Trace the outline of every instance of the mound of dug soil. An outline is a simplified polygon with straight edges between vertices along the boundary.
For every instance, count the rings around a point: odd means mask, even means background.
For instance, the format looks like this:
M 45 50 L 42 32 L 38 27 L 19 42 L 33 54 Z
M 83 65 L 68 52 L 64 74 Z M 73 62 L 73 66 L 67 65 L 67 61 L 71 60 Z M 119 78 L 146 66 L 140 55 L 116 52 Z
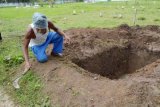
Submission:
M 64 58 L 50 57 L 49 61 L 42 64 L 35 61 L 32 62 L 33 67 L 32 69 L 41 77 L 45 84 L 44 91 L 50 98 L 53 106 L 62 107 L 159 107 L 160 105 L 160 42 L 160 27 L 156 26 L 137 27 L 130 27 L 127 25 L 122 25 L 118 27 L 111 29 L 90 28 L 84 29 L 70 29 L 65 32 L 70 36 L 72 40 L 70 44 L 65 44 L 64 54 Z

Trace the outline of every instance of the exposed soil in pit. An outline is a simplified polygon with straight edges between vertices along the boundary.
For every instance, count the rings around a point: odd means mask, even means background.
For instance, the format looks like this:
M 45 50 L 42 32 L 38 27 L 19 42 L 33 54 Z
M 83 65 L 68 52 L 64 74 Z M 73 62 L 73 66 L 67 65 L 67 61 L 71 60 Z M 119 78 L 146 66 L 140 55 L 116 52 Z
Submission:
M 155 53 L 153 52 L 149 52 L 145 50 L 141 50 L 133 51 L 128 47 L 120 48 L 122 47 L 115 47 L 113 48 L 105 51 L 101 53 L 97 53 L 97 54 L 91 57 L 87 57 L 87 58 L 81 60 L 77 59 L 73 59 L 72 61 L 79 66 L 89 71 L 90 72 L 102 75 L 103 76 L 107 77 L 111 79 L 117 79 L 126 74 L 132 73 L 148 64 L 149 64 L 155 61 L 160 58 L 160 54 Z
M 64 58 L 50 57 L 48 62 L 40 64 L 36 61 L 32 61 L 32 69 L 40 76 L 44 83 L 44 87 L 43 92 L 47 94 L 51 100 L 52 106 L 63 107 L 160 107 L 160 59 L 159 61 L 160 53 L 160 26 L 150 26 L 142 27 L 138 26 L 134 27 L 130 27 L 126 25 L 122 25 L 116 28 L 110 29 L 93 28 L 81 29 L 70 29 L 65 32 L 70 36 L 72 40 L 70 44 L 65 44 L 64 54 Z
M 94 73 L 107 77 L 111 79 L 117 79 L 124 75 L 125 74 L 132 73 L 137 70 L 144 66 L 153 62 L 160 58 L 160 56 L 159 51 L 154 51 L 153 44 L 159 41 L 158 37 L 160 36 L 157 34 L 160 30 L 158 26 L 150 26 L 142 28 L 138 26 L 133 28 L 132 28 L 127 25 L 120 25 L 116 30 L 110 29 L 79 29 L 75 31 L 70 31 L 73 36 L 74 40 L 75 41 L 68 46 L 69 47 L 73 47 L 74 50 L 70 50 L 66 52 L 70 55 L 70 58 L 72 61 L 74 63 L 88 71 Z M 112 47 L 108 49 L 108 45 L 112 45 Z M 155 33 L 156 35 L 152 35 Z M 156 42 L 151 42 L 154 41 Z

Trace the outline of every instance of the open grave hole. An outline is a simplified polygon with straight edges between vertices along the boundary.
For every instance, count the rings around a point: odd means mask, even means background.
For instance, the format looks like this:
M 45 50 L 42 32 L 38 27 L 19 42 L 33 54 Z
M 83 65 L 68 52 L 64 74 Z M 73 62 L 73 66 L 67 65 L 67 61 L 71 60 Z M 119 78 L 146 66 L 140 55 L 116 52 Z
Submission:
M 82 59 L 74 59 L 71 61 L 84 69 L 96 74 L 101 74 L 99 75 L 104 76 L 111 79 L 118 79 L 125 75 L 126 74 L 132 73 L 141 68 L 155 61 L 160 58 L 160 57 L 159 53 L 151 52 L 146 51 L 148 50 L 142 49 L 133 49 L 126 47 L 113 47 L 112 49 L 106 50 L 91 57 L 86 58 L 81 60 Z

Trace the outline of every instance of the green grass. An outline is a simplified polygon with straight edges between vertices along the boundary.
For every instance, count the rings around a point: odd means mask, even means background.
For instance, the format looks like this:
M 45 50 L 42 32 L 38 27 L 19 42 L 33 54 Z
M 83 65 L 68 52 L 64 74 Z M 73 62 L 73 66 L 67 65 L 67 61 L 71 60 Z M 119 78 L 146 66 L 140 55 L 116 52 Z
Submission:
M 21 87 L 18 91 L 17 89 L 15 94 L 14 92 L 15 99 L 16 98 L 18 99 L 18 103 L 22 104 L 27 107 L 30 106 L 28 107 L 33 107 L 35 106 L 40 107 L 40 106 L 44 107 L 48 107 L 50 106 L 50 102 L 48 101 L 48 97 L 44 97 L 43 94 L 39 94 L 41 93 L 41 89 L 43 86 L 42 81 L 41 83 L 40 78 L 37 77 L 34 73 L 30 71 L 30 72 L 27 73 L 22 79 L 21 83 Z M 32 94 L 29 94 L 30 93 Z
M 47 96 L 42 94 L 41 89 L 42 91 L 43 85 L 43 83 L 42 83 L 40 78 L 32 71 L 28 72 L 20 81 L 20 84 L 21 88 L 16 90 L 16 89 L 13 88 L 12 83 L 14 78 L 17 73 L 16 70 L 17 70 L 19 66 L 24 60 L 22 56 L 21 47 L 20 43 L 18 43 L 19 39 L 10 39 L 4 38 L 6 39 L 1 42 L 0 43 L 0 81 L 1 87 L 5 88 L 6 91 L 14 98 L 13 100 L 23 107 L 50 107 L 50 103 Z M 16 44 L 17 43 L 19 44 Z
M 43 13 L 47 16 L 49 20 L 53 21 L 57 26 L 63 29 L 78 28 L 86 28 L 91 27 L 108 28 L 115 27 L 121 24 L 125 23 L 133 27 L 133 20 L 136 7 L 137 11 L 137 17 L 136 24 L 144 26 L 147 25 L 160 25 L 160 18 L 159 20 L 160 12 L 160 1 L 156 0 L 140 0 L 135 6 L 134 0 L 132 0 L 127 3 L 125 2 L 116 2 L 94 3 L 95 4 L 89 3 L 88 4 L 82 3 L 76 3 L 70 4 L 56 5 L 52 8 L 50 8 L 46 5 L 45 7 L 41 7 L 37 9 L 31 8 L 22 8 L 24 7 L 17 8 L 13 7 L 9 8 L 0 8 L 0 31 L 3 37 L 3 41 L 0 44 L 0 84 L 6 88 L 9 93 L 13 96 L 18 103 L 25 107 L 32 107 L 40 105 L 44 105 L 49 103 L 47 96 L 43 97 L 41 91 L 43 84 L 38 76 L 32 72 L 27 73 L 21 81 L 21 85 L 24 87 L 19 90 L 14 90 L 12 86 L 11 87 L 12 81 L 12 77 L 16 74 L 16 70 L 21 62 L 23 62 L 22 53 L 22 38 L 28 26 L 28 24 L 32 23 L 32 16 L 34 12 L 39 12 Z M 73 15 L 73 10 L 76 10 L 76 15 Z M 100 11 L 103 15 L 101 18 L 99 15 Z M 122 18 L 117 18 L 118 14 L 122 16 Z M 7 57 L 10 59 L 6 61 Z M 33 55 L 30 53 L 31 57 Z
M 40 12 L 46 14 L 50 20 L 55 22 L 56 25 L 63 29 L 75 28 L 80 27 L 86 28 L 87 27 L 100 27 L 104 28 L 109 27 L 114 27 L 121 24 L 126 23 L 132 26 L 133 25 L 134 9 L 135 7 L 138 10 L 137 17 L 144 17 L 148 20 L 143 21 L 139 20 L 137 20 L 136 24 L 143 25 L 154 24 L 159 26 L 160 22 L 154 20 L 160 17 L 159 16 L 160 8 L 159 10 L 160 1 L 152 1 L 147 0 L 148 2 L 145 0 L 138 1 L 138 2 L 135 6 L 134 4 L 134 0 L 127 3 L 123 2 L 111 2 L 90 4 L 80 3 L 69 4 L 59 5 L 55 5 L 52 9 L 47 6 L 36 9 L 32 8 L 22 8 L 24 7 L 17 8 L 13 7 L 9 8 L 0 8 L 0 31 L 4 34 L 2 35 L 13 36 L 20 35 L 24 34 L 25 31 L 28 25 L 28 24 L 32 22 L 32 16 L 34 12 Z M 118 14 L 122 14 L 123 18 L 119 19 L 120 18 L 113 18 L 113 16 Z M 103 14 L 103 17 L 99 17 L 99 14 L 100 10 Z M 77 15 L 72 15 L 74 9 L 75 11 L 76 9 Z M 85 13 L 80 12 L 83 10 Z

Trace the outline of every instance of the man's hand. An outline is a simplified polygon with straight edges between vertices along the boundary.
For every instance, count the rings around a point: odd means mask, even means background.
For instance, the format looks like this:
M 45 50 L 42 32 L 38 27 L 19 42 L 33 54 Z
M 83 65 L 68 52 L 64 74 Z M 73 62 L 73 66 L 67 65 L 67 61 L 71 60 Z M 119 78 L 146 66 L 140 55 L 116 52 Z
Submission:
M 63 39 L 65 39 L 65 43 L 70 43 L 70 37 L 66 35 L 65 34 L 65 38 Z
M 23 74 L 24 75 L 31 67 L 30 63 L 28 62 L 26 62 L 25 67 Z

